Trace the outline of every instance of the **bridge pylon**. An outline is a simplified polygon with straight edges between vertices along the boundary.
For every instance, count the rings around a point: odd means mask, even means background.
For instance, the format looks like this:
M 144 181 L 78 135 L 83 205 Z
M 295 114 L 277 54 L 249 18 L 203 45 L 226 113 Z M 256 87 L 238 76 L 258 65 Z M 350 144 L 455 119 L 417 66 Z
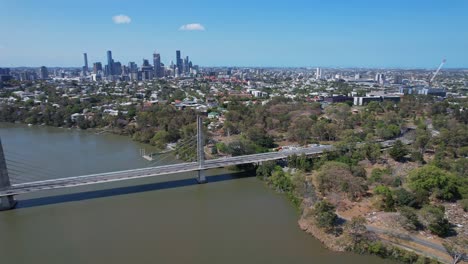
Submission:
M 197 154 L 198 170 L 198 174 L 197 179 L 198 183 L 206 183 L 205 170 L 204 165 L 205 157 L 204 148 L 203 127 L 203 121 L 201 116 L 197 116 Z
M 6 189 L 10 187 L 11 186 L 10 179 L 8 173 L 6 162 L 3 150 L 3 147 L 0 138 L 0 190 Z M 16 202 L 13 195 L 9 195 L 11 196 L 2 196 L 0 199 L 0 211 L 13 209 L 16 205 Z

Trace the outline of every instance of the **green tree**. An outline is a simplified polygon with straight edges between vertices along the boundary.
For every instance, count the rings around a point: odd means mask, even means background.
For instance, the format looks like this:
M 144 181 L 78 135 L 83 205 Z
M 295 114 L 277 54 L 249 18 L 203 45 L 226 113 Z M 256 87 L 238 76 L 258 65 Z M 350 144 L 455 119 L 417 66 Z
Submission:
M 316 204 L 314 208 L 314 216 L 317 226 L 324 229 L 328 232 L 332 230 L 333 230 L 334 227 L 338 218 L 337 214 L 335 212 L 335 208 L 333 205 L 326 201 L 321 201 L 317 203 Z
M 381 154 L 381 149 L 379 144 L 367 142 L 368 143 L 365 143 L 362 149 L 364 157 L 366 158 L 373 164 L 380 158 Z
M 272 173 L 271 172 L 271 177 L 269 177 L 269 181 L 278 191 L 282 192 L 289 193 L 293 190 L 293 186 L 290 175 L 285 173 L 280 166 L 275 166 L 275 167 Z
M 276 166 L 276 162 L 274 161 L 268 161 L 264 162 L 260 165 L 258 167 L 256 171 L 256 175 L 261 178 L 266 178 L 270 177 Z
M 378 204 L 379 209 L 389 212 L 395 211 L 395 202 L 393 198 L 392 192 L 387 186 L 379 185 L 381 186 L 377 186 L 374 190 L 374 193 L 380 196 L 382 202 Z
M 392 147 L 389 152 L 390 156 L 396 161 L 400 161 L 408 154 L 408 150 L 400 140 L 397 140 Z
M 457 184 L 457 178 L 452 174 L 439 168 L 432 165 L 426 165 L 410 172 L 408 177 L 409 183 L 410 188 L 415 191 L 421 190 L 426 191 L 428 195 L 434 194 L 437 198 L 448 201 L 453 201 L 459 199 L 461 195 L 460 195 Z
M 421 154 L 424 154 L 427 146 L 431 138 L 430 132 L 428 130 L 424 129 L 418 129 L 420 128 L 416 129 L 416 138 L 414 144 L 414 146 L 418 149 Z
M 268 135 L 265 131 L 257 126 L 248 129 L 246 135 L 247 133 L 247 138 L 258 145 L 265 148 L 272 148 L 276 146 L 272 137 Z
M 468 212 L 468 199 L 464 199 L 460 201 L 461 204 L 464 211 L 467 212 Z
M 307 144 L 309 140 L 311 135 L 312 121 L 309 117 L 303 116 L 301 116 L 292 123 L 288 130 L 289 135 L 292 140 L 296 141 L 300 144 L 303 145 Z
M 421 219 L 423 220 L 423 224 L 434 234 L 441 237 L 445 237 L 451 233 L 451 226 L 449 222 L 445 217 L 445 211 L 443 206 L 425 205 L 421 210 Z
M 168 142 L 169 144 L 170 137 L 169 133 L 167 131 L 161 130 L 154 135 L 150 141 L 150 143 L 160 149 L 165 149 L 167 144 Z
M 403 188 L 401 188 L 394 190 L 393 193 L 395 197 L 395 204 L 398 206 L 409 206 L 414 208 L 418 208 L 422 205 L 418 203 L 418 202 L 415 195 L 412 193 Z
M 400 223 L 406 230 L 413 231 L 420 229 L 422 225 L 414 209 L 410 207 L 405 206 L 400 208 L 399 208 L 401 219 Z

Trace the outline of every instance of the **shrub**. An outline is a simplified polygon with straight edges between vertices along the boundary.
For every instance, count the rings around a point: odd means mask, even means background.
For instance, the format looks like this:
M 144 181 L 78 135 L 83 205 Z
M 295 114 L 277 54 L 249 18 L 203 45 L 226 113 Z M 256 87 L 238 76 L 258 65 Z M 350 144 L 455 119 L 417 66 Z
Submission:
M 351 199 L 355 199 L 364 195 L 367 190 L 367 186 L 363 178 L 353 176 L 353 175 L 348 165 L 343 163 L 337 162 L 326 162 L 321 168 L 317 176 L 318 190 L 324 193 L 331 192 L 343 192 L 347 194 Z
M 408 154 L 408 150 L 400 140 L 397 140 L 393 146 L 390 150 L 389 153 L 392 158 L 397 161 L 402 161 L 404 157 Z
M 421 206 L 418 202 L 415 195 L 412 193 L 403 188 L 399 188 L 393 192 L 395 196 L 395 204 L 398 206 L 408 206 L 416 208 L 418 208 Z
M 421 211 L 422 220 L 424 225 L 434 234 L 441 237 L 444 237 L 450 234 L 451 230 L 451 226 L 449 222 L 445 217 L 444 211 L 444 207 L 440 206 L 440 207 L 430 205 L 426 205 L 428 206 L 423 207 Z
M 401 223 L 404 228 L 410 231 L 419 230 L 422 226 L 421 222 L 420 222 L 416 213 L 414 209 L 410 207 L 401 207 L 400 210 L 400 214 L 402 219 Z
M 395 210 L 394 205 L 395 207 L 395 202 L 392 195 L 392 192 L 388 187 L 380 185 L 375 188 L 374 191 L 375 194 L 380 195 L 381 200 L 381 204 L 380 202 L 377 207 L 381 210 L 388 212 L 391 212 Z
M 463 209 L 465 212 L 468 212 L 468 199 L 464 199 L 460 201 Z
M 335 212 L 335 208 L 333 205 L 326 201 L 321 201 L 317 203 L 316 204 L 314 208 L 314 216 L 317 226 L 318 226 L 327 230 L 328 231 L 332 230 L 335 225 L 336 221 L 338 217 Z

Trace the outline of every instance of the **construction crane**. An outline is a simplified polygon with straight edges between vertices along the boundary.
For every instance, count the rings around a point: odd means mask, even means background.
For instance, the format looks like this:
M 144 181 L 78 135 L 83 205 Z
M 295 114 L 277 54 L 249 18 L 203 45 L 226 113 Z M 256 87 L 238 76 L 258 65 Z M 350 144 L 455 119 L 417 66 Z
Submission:
M 446 59 L 443 59 L 441 63 L 436 71 L 430 80 L 429 85 L 431 85 L 437 75 L 440 71 L 443 66 L 446 62 Z

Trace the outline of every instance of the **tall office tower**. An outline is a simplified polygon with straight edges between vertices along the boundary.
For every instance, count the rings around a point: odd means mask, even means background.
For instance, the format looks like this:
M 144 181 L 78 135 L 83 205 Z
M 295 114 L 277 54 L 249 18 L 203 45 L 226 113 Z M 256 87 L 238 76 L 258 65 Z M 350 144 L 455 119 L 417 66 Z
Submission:
M 113 71 L 114 75 L 121 75 L 122 73 L 122 66 L 120 62 L 117 62 L 113 63 Z
M 154 76 L 157 78 L 163 77 L 160 54 L 155 52 L 153 55 Z
M 189 58 L 187 55 L 184 61 L 184 73 L 187 74 L 190 72 L 189 62 Z
M 110 70 L 109 71 L 109 67 L 110 66 L 106 65 L 104 67 L 104 76 L 109 76 Z
M 97 62 L 93 64 L 93 73 L 95 74 L 99 74 L 97 73 L 102 72 L 103 68 L 102 70 L 102 64 L 101 62 Z
M 138 71 L 138 67 L 136 63 L 134 62 L 129 62 L 128 67 L 130 72 L 133 73 L 137 73 Z
M 316 79 L 318 80 L 322 78 L 322 69 L 321 68 L 317 68 L 316 71 Z
M 128 76 L 129 74 L 129 68 L 127 66 L 123 65 L 122 66 L 122 75 Z
M 377 74 L 376 74 L 375 78 L 375 82 L 382 84 L 384 84 L 385 80 L 385 75 L 380 73 L 379 73 Z
M 10 75 L 10 68 L 0 68 L 0 75 Z
M 88 71 L 88 64 L 87 53 L 83 53 L 84 59 L 84 67 L 86 71 L 87 73 Z
M 393 83 L 396 84 L 402 84 L 403 82 L 403 76 L 401 75 L 396 75 L 395 74 Z
M 49 75 L 48 70 L 45 66 L 41 66 L 40 69 L 40 79 L 45 80 L 49 78 Z
M 13 80 L 13 76 L 10 75 L 10 69 L 8 68 L 0 68 L 0 87 L 2 87 L 2 84 L 11 80 L 12 78 Z
M 114 66 L 113 65 L 112 53 L 109 49 L 109 51 L 107 51 L 107 70 L 106 74 L 108 75 L 112 75 L 114 74 L 113 69 Z
M 176 53 L 176 66 L 178 70 L 177 71 L 178 74 L 180 75 L 182 72 L 183 67 L 182 66 L 183 62 L 181 58 L 181 54 L 180 50 L 177 50 Z
M 154 71 L 152 66 L 150 65 L 148 60 L 144 59 L 143 60 L 143 64 L 141 68 L 142 80 L 151 80 L 153 77 L 153 71 Z

